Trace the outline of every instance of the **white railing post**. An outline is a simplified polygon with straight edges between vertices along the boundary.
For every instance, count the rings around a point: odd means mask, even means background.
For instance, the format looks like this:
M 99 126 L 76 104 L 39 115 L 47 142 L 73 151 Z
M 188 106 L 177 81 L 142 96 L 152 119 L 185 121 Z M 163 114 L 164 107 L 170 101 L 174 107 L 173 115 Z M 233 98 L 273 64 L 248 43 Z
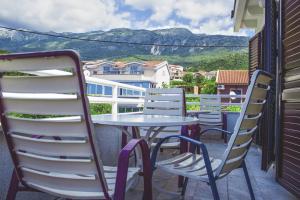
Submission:
M 112 86 L 112 114 L 118 114 L 118 86 L 116 85 L 114 86 Z

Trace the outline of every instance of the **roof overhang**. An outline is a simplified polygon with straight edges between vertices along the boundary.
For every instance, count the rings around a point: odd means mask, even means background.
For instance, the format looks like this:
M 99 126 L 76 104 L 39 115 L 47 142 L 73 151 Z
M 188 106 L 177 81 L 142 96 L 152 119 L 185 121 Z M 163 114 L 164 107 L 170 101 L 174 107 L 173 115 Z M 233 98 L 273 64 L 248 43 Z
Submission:
M 254 29 L 257 32 L 261 31 L 264 25 L 265 18 L 264 16 L 265 8 L 264 10 L 265 5 L 264 0 L 235 0 L 234 9 L 232 12 L 232 16 L 234 23 L 234 31 L 237 32 L 244 28 Z

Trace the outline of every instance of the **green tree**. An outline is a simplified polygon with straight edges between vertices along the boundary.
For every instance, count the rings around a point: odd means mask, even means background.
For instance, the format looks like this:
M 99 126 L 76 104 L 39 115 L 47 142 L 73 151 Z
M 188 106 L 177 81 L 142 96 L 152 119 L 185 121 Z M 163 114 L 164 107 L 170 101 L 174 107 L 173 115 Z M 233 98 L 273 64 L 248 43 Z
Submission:
M 187 83 L 192 83 L 194 79 L 193 74 L 191 73 L 187 73 L 183 76 L 182 80 Z
M 217 88 L 215 80 L 213 79 L 209 80 L 211 79 L 204 79 L 203 84 L 202 82 L 201 94 L 216 94 L 217 92 Z
M 90 111 L 92 115 L 101 114 L 110 114 L 112 111 L 112 106 L 109 104 L 97 104 L 91 103 L 90 106 Z
M 204 80 L 204 77 L 200 75 L 198 77 L 197 75 L 194 79 L 195 84 L 199 86 L 200 85 L 201 85 Z

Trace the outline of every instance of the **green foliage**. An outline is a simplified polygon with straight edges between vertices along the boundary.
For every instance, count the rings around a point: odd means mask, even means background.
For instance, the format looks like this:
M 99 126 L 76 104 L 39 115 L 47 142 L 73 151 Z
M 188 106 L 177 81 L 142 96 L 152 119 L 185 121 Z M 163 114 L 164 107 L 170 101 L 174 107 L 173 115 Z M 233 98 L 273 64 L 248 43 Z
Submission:
M 200 105 L 186 105 L 186 109 L 189 111 L 199 111 L 200 109 Z
M 112 109 L 111 105 L 109 104 L 90 104 L 90 112 L 92 115 L 101 114 L 110 114 Z M 39 115 L 29 114 L 13 113 L 9 113 L 9 116 L 17 117 L 22 118 L 39 119 L 48 118 L 63 117 L 65 116 L 59 115 Z
M 112 106 L 109 104 L 90 104 L 90 112 L 92 115 L 101 114 L 110 114 L 112 111 Z
M 5 54 L 9 53 L 9 52 L 5 50 L 1 50 L 0 48 L 0 54 Z
M 222 69 L 226 70 L 227 69 L 248 69 L 248 60 L 249 62 L 248 53 L 246 50 L 243 50 L 238 52 L 234 51 L 235 52 L 225 51 L 219 51 L 202 54 L 187 56 L 171 55 L 173 56 L 164 56 L 144 55 L 140 55 L 132 56 L 116 59 L 117 60 L 128 62 L 133 61 L 159 60 L 167 60 L 169 64 L 175 64 L 184 66 L 189 72 L 196 72 L 200 70 L 209 71 L 217 70 Z
M 187 84 L 183 81 L 179 80 L 171 80 L 170 83 L 170 87 L 177 87 L 184 86 Z
M 65 117 L 61 115 L 44 115 L 30 114 L 26 114 L 18 113 L 10 112 L 12 113 L 8 113 L 8 117 L 9 116 L 20 118 L 36 119 L 54 118 L 57 117 Z
M 241 112 L 241 106 L 236 106 L 233 105 L 225 107 L 224 108 L 225 111 L 234 112 Z
M 194 80 L 193 74 L 191 73 L 186 73 L 182 78 L 183 81 L 187 83 L 192 83 Z
M 214 79 L 208 80 L 210 79 L 204 79 L 201 85 L 202 85 L 201 90 L 201 94 L 216 94 L 217 92 L 217 88 L 216 83 Z
M 194 79 L 195 84 L 198 85 L 202 85 L 200 84 L 204 81 L 204 77 L 202 76 L 196 76 Z

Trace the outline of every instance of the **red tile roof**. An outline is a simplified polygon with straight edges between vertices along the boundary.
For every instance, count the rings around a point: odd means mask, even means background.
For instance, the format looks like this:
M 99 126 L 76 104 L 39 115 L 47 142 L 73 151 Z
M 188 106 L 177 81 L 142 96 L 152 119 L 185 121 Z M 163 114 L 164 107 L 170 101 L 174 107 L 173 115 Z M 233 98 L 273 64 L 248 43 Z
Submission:
M 153 67 L 154 68 L 159 64 L 165 61 L 145 61 L 144 63 L 146 67 Z
M 218 84 L 231 85 L 248 85 L 249 81 L 249 74 L 248 70 L 219 70 L 217 73 L 216 83 Z

